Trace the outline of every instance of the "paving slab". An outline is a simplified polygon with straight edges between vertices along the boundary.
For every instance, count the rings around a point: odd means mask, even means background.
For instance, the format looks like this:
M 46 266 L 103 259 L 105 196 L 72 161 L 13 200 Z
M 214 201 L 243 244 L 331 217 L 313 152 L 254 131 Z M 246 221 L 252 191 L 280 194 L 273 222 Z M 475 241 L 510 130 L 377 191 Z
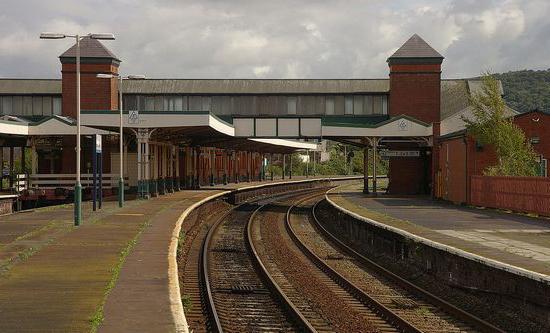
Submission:
M 355 183 L 351 185 L 341 186 L 329 194 L 329 198 L 336 204 L 357 214 L 406 231 L 419 236 L 478 255 L 521 268 L 550 276 L 550 219 L 533 217 L 489 209 L 483 209 L 453 205 L 423 197 L 396 197 L 381 195 L 377 197 L 368 196 L 362 193 L 362 184 Z
M 83 224 L 77 228 L 73 226 L 73 205 L 49 207 L 0 217 L 0 332 L 88 332 L 97 328 L 102 332 L 161 332 L 176 330 L 171 308 L 174 302 L 170 298 L 168 277 L 169 267 L 168 255 L 173 231 L 178 219 L 185 209 L 204 198 L 227 190 L 269 183 L 265 182 L 244 182 L 222 186 L 206 186 L 196 191 L 181 191 L 145 201 L 127 201 L 122 209 L 117 207 L 117 202 L 105 202 L 102 210 L 92 213 L 89 201 L 83 204 Z M 293 177 L 294 182 L 306 177 Z M 290 181 L 278 179 L 273 182 Z
M 92 215 L 88 202 L 84 206 L 84 223 L 79 227 L 72 227 L 72 209 L 70 205 L 5 216 L 0 219 L 0 234 L 9 229 L 10 235 L 0 249 L 0 254 L 13 251 L 14 243 L 27 239 L 31 244 L 23 248 L 18 256 L 0 274 L 0 332 L 88 332 L 101 322 L 100 311 L 109 290 L 116 283 L 115 292 L 123 280 L 116 281 L 114 273 L 122 263 L 127 250 L 135 243 L 139 243 L 141 248 L 152 247 L 167 248 L 169 243 L 162 231 L 172 229 L 177 218 L 190 203 L 213 193 L 209 191 L 180 192 L 146 201 L 127 202 L 125 208 L 119 209 L 115 202 L 106 204 L 104 209 Z M 155 250 L 149 254 L 142 251 L 131 252 L 129 264 L 135 264 L 141 261 L 154 265 L 150 268 L 154 273 L 163 269 L 166 276 L 167 256 L 155 258 Z M 149 312 L 148 322 L 158 321 L 164 325 L 157 326 L 164 332 L 172 320 Z M 56 225 L 50 228 L 51 232 L 40 241 L 33 236 L 56 220 Z M 155 290 L 136 289 L 136 294 L 145 293 L 150 297 L 150 301 L 156 298 Z M 161 313 L 171 316 L 169 304 L 165 305 L 167 310 L 162 312 L 161 299 L 155 307 Z M 166 282 L 159 277 L 157 285 Z M 128 306 L 129 300 L 121 305 Z M 144 238 L 138 238 L 141 232 Z M 162 264 L 154 266 L 157 261 Z

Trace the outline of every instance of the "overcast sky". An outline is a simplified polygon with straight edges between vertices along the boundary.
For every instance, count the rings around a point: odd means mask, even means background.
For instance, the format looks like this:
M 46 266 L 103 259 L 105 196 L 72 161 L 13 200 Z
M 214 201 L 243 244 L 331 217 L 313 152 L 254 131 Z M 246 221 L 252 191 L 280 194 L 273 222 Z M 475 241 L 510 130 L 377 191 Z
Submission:
M 154 0 L 1 0 L 0 25 L 0 77 L 59 78 L 60 72 L 59 55 L 71 45 L 72 40 L 38 40 L 39 32 L 46 31 L 74 33 L 113 32 L 117 40 L 104 42 L 122 61 L 121 72 L 127 74 L 143 74 L 155 78 L 386 78 L 388 72 L 386 58 L 416 32 L 445 57 L 443 72 L 444 77 L 455 78 L 474 76 L 486 70 L 497 72 L 522 69 L 550 69 L 550 0 L 439 0 L 339 1 L 335 0 L 301 1 L 259 1 L 230 0 L 204 1 Z

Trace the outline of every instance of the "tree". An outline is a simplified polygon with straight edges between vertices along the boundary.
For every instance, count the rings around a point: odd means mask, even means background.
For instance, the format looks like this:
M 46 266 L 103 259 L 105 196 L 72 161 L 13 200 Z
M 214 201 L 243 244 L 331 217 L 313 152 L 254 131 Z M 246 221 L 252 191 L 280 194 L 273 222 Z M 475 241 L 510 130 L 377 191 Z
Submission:
M 520 128 L 513 123 L 511 118 L 506 118 L 506 105 L 501 95 L 499 82 L 491 74 L 487 73 L 482 76 L 482 92 L 474 94 L 470 97 L 470 103 L 473 110 L 473 119 L 462 118 L 466 123 L 467 131 L 479 142 L 484 145 L 492 145 L 495 149 L 498 160 L 498 165 L 488 167 L 484 172 L 486 175 L 513 176 L 535 176 L 537 173 L 537 155 Z

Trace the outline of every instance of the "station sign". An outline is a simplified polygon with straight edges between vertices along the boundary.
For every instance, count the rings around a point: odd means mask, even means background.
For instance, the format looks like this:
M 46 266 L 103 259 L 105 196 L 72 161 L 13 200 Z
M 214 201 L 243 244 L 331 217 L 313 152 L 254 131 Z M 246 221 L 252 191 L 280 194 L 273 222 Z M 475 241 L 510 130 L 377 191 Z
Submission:
M 393 150 L 383 150 L 381 151 L 380 152 L 380 156 L 383 157 L 389 158 L 390 157 L 419 157 L 420 155 L 420 151 L 413 151 Z
M 100 135 L 95 135 L 95 141 L 96 151 L 97 153 L 101 153 L 102 151 L 102 136 Z

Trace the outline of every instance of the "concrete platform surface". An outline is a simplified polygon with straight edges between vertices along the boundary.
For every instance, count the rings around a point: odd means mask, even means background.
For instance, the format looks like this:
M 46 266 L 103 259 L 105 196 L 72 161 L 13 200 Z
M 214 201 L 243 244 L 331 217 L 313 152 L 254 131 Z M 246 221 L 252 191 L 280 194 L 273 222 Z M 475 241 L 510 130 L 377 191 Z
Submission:
M 144 201 L 127 201 L 124 208 L 119 209 L 115 201 L 105 202 L 102 210 L 93 213 L 89 201 L 83 204 L 83 224 L 79 227 L 73 227 L 73 205 L 65 205 L 43 208 L 0 217 L 0 332 L 87 332 L 97 329 L 101 332 L 163 332 L 176 330 L 172 310 L 174 303 L 169 294 L 169 253 L 174 229 L 180 216 L 188 207 L 205 198 L 224 191 L 272 183 L 272 182 L 244 182 L 222 186 L 206 186 L 196 191 L 183 191 Z M 304 177 L 293 177 L 292 181 L 304 180 Z M 283 182 L 278 178 L 273 183 Z
M 188 205 L 214 193 L 211 191 L 183 191 L 146 201 L 130 201 L 120 210 L 113 201 L 107 204 L 101 211 L 92 214 L 88 202 L 84 207 L 84 223 L 79 227 L 72 227 L 72 206 L 58 207 L 5 216 L 0 219 L 0 268 L 0 332 L 87 332 L 99 326 L 101 330 L 122 332 L 121 328 L 136 322 L 137 316 L 141 316 L 140 323 L 148 323 L 139 331 L 173 331 L 173 321 L 168 298 L 168 248 L 175 222 Z M 105 301 L 105 319 L 102 324 L 102 308 Z
M 550 276 L 550 219 L 532 217 L 492 210 L 458 206 L 435 201 L 428 198 L 410 197 L 391 197 L 383 195 L 376 197 L 370 197 L 362 194 L 362 184 L 355 184 L 340 187 L 334 190 L 329 194 L 329 198 L 339 206 L 360 215 L 430 240 L 526 270 Z

